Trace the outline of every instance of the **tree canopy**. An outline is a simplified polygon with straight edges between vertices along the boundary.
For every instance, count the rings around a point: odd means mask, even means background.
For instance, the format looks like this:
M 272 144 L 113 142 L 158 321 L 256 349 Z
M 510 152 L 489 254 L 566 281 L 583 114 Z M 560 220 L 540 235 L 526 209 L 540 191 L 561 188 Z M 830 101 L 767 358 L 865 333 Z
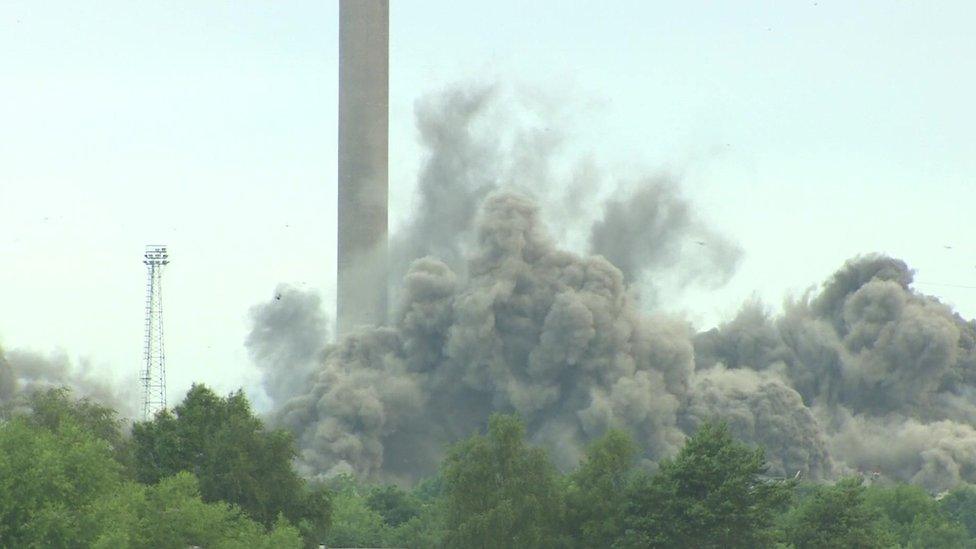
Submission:
M 442 471 L 447 508 L 448 544 L 457 547 L 544 547 L 557 545 L 562 508 L 557 472 L 542 449 L 529 446 L 524 441 L 525 428 L 515 416 L 495 415 L 490 418 L 487 434 L 474 436 L 453 446 L 445 461 Z
M 640 475 L 631 486 L 624 522 L 626 531 L 618 547 L 756 547 L 770 544 L 774 537 L 774 521 L 778 512 L 788 501 L 791 483 L 762 477 L 766 467 L 763 449 L 749 447 L 733 440 L 725 424 L 705 423 L 687 442 L 674 459 L 663 461 L 655 475 Z
M 885 530 L 880 511 L 867 505 L 865 499 L 866 490 L 860 477 L 843 480 L 832 486 L 819 486 L 786 518 L 785 540 L 798 549 L 838 547 L 849 547 L 853 549 L 866 549 L 894 546 L 895 540 L 891 533 Z
M 627 503 L 627 490 L 636 472 L 635 463 L 639 448 L 628 435 L 620 431 L 611 430 L 591 445 L 578 469 L 570 476 L 567 491 L 567 512 L 566 521 L 567 529 L 580 545 L 586 547 L 596 547 L 618 537 L 623 530 L 624 515 Z
M 328 498 L 308 490 L 291 465 L 295 452 L 291 434 L 280 430 L 268 430 L 253 413 L 245 396 L 239 391 L 222 398 L 203 385 L 194 385 L 181 403 L 170 412 L 162 411 L 152 421 L 134 424 L 133 435 L 136 477 L 141 482 L 151 484 L 181 472 L 191 472 L 199 479 L 200 491 L 204 501 L 223 501 L 237 505 L 251 517 L 267 526 L 274 524 L 280 512 L 295 523 L 308 523 L 326 521 L 330 510 Z
M 38 392 L 3 410 L 0 420 L 0 547 L 186 548 L 361 546 L 378 547 L 476 547 L 581 548 L 600 547 L 957 548 L 976 546 L 976 487 L 962 486 L 937 498 L 917 487 L 852 478 L 833 483 L 804 483 L 767 477 L 763 450 L 737 442 L 723 423 L 704 423 L 675 456 L 654 466 L 637 461 L 641 450 L 625 432 L 610 430 L 592 443 L 575 471 L 559 472 L 544 451 L 526 440 L 524 426 L 516 415 L 492 415 L 484 433 L 476 433 L 450 447 L 437 475 L 411 487 L 343 476 L 311 481 L 299 477 L 290 463 L 294 454 L 290 434 L 265 427 L 240 391 L 223 397 L 198 384 L 175 409 L 126 430 L 113 410 L 58 389 Z
M 164 479 L 155 486 L 148 486 L 125 479 L 125 465 L 119 461 L 117 451 L 124 443 L 114 412 L 86 401 L 72 401 L 65 390 L 51 390 L 28 399 L 26 410 L 0 423 L 0 545 L 7 547 L 82 547 L 141 548 L 202 546 L 211 547 L 302 547 L 302 540 L 297 529 L 283 521 L 276 522 L 270 530 L 246 517 L 237 506 L 224 502 L 206 503 L 200 499 L 197 478 L 186 472 Z

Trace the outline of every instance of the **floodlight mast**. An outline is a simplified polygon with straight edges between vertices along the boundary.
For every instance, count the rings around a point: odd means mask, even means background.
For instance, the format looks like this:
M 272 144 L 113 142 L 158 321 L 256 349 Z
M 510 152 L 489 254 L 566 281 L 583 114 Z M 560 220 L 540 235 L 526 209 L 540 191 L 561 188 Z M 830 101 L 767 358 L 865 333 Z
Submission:
M 166 388 L 165 351 L 163 337 L 163 318 L 161 277 L 164 267 L 170 262 L 166 245 L 148 245 L 145 250 L 143 262 L 147 268 L 147 285 L 145 313 L 144 365 L 141 377 L 143 392 L 142 405 L 143 419 L 150 422 L 158 412 L 166 408 Z

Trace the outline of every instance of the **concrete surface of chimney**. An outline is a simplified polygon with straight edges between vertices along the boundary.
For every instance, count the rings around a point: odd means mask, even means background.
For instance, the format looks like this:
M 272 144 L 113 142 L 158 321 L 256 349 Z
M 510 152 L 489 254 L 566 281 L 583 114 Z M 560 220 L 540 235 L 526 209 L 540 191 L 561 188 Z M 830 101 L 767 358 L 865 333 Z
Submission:
M 382 324 L 386 321 L 387 303 L 388 166 L 389 16 L 389 0 L 340 0 L 339 64 L 338 239 L 337 310 L 337 333 L 341 335 L 364 325 Z

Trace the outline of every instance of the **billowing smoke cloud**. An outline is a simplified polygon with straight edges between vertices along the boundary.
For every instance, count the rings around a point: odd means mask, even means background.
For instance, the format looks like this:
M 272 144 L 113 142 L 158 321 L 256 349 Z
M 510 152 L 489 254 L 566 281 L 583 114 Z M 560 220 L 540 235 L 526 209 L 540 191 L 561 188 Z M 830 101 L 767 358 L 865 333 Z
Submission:
M 514 191 L 543 204 L 542 213 L 559 244 L 604 256 L 622 270 L 627 284 L 640 284 L 645 302 L 651 303 L 659 289 L 650 275 L 666 272 L 675 273 L 679 288 L 695 282 L 709 288 L 724 285 L 734 273 L 742 254 L 741 249 L 697 218 L 675 179 L 663 174 L 633 181 L 606 174 L 588 154 L 572 159 L 565 134 L 555 117 L 536 102 L 508 92 L 497 86 L 452 88 L 417 101 L 415 114 L 420 142 L 427 154 L 418 177 L 414 215 L 392 239 L 392 278 L 395 291 L 412 261 L 427 256 L 437 257 L 461 277 L 467 277 L 468 258 L 475 252 L 475 221 L 479 207 L 488 194 L 501 190 Z
M 776 476 L 791 476 L 799 471 L 805 478 L 821 479 L 830 476 L 834 468 L 827 446 L 827 437 L 811 409 L 804 405 L 801 396 L 778 376 L 769 371 L 763 372 L 741 369 L 729 369 L 719 365 L 713 368 L 698 372 L 694 378 L 693 396 L 684 412 L 687 418 L 683 426 L 691 433 L 702 421 L 719 419 L 727 422 L 736 437 L 761 445 L 765 449 L 770 468 L 769 473 Z
M 274 298 L 266 305 L 253 308 L 251 312 L 252 328 L 246 341 L 246 346 L 253 361 L 261 370 L 265 389 L 271 398 L 279 401 L 304 390 L 305 379 L 317 368 L 328 337 L 327 320 L 321 308 L 321 299 L 316 293 L 281 284 L 275 291 Z
M 721 285 L 731 277 L 742 252 L 698 219 L 672 179 L 652 176 L 635 184 L 617 184 L 589 160 L 562 174 L 550 159 L 562 143 L 533 127 L 501 140 L 493 121 L 498 89 L 452 91 L 417 104 L 420 136 L 429 153 L 419 178 L 418 214 L 395 240 L 398 298 L 390 325 L 363 330 L 325 347 L 325 322 L 314 296 L 280 288 L 276 299 L 253 310 L 254 330 L 248 342 L 276 404 L 273 420 L 296 433 L 306 474 L 327 475 L 342 472 L 405 480 L 432 472 L 446 445 L 483 426 L 492 411 L 516 412 L 525 420 L 530 438 L 548 448 L 559 467 L 575 465 L 586 443 L 611 428 L 625 428 L 645 449 L 649 463 L 672 454 L 703 420 L 725 419 L 740 438 L 766 448 L 772 475 L 830 478 L 861 471 L 943 490 L 959 482 L 976 482 L 976 322 L 964 320 L 943 304 L 911 289 L 912 272 L 903 261 L 875 255 L 852 259 L 818 290 L 786 303 L 782 314 L 773 317 L 758 301 L 747 302 L 736 317 L 716 329 L 697 334 L 682 320 L 642 313 L 649 303 L 637 304 L 635 286 L 654 289 L 659 277 L 676 277 L 683 284 Z M 587 242 L 578 250 L 567 247 L 559 221 L 551 233 L 542 219 L 559 219 L 575 208 L 572 218 Z M 597 182 L 617 189 L 602 198 L 580 182 Z
M 971 425 L 976 416 L 976 322 L 964 320 L 939 301 L 910 289 L 914 274 L 903 261 L 879 255 L 870 255 L 849 260 L 823 287 L 820 293 L 787 303 L 781 318 L 769 318 L 756 303 L 747 304 L 735 319 L 717 329 L 696 336 L 696 366 L 702 371 L 723 367 L 755 370 L 776 377 L 796 391 L 818 418 L 837 472 L 876 472 L 893 479 L 916 482 L 933 491 L 949 489 L 961 481 L 976 482 L 976 467 L 972 466 L 976 434 Z
M 481 129 L 482 120 L 490 116 L 497 90 L 486 87 L 452 90 L 442 95 L 425 98 L 417 103 L 415 113 L 420 142 L 430 152 L 421 169 L 418 179 L 416 212 L 406 227 L 393 236 L 392 253 L 394 262 L 393 275 L 399 281 L 413 260 L 428 255 L 436 256 L 456 270 L 463 268 L 464 247 L 470 244 L 471 230 L 478 206 L 487 194 L 497 188 L 501 175 L 503 155 L 499 138 Z
M 692 327 L 679 320 L 640 314 L 620 270 L 600 256 L 583 256 L 558 248 L 542 226 L 538 205 L 517 193 L 495 192 L 487 197 L 480 211 L 471 255 L 461 277 L 442 261 L 428 257 L 413 262 L 405 278 L 395 322 L 390 326 L 361 331 L 326 349 L 315 371 L 293 383 L 293 397 L 279 403 L 275 420 L 296 433 L 302 450 L 301 461 L 308 474 L 350 473 L 404 479 L 431 472 L 446 444 L 480 428 L 493 411 L 517 412 L 526 422 L 531 439 L 548 447 L 557 465 L 568 469 L 578 462 L 587 442 L 614 427 L 633 432 L 651 462 L 672 454 L 702 420 L 726 418 L 739 436 L 768 448 L 773 474 L 792 475 L 798 470 L 815 479 L 829 476 L 834 469 L 827 447 L 827 438 L 812 410 L 776 370 L 760 371 L 705 365 L 696 373 Z M 279 291 L 278 298 L 254 310 L 254 331 L 248 342 L 256 357 L 295 355 L 303 365 L 317 352 L 312 330 L 289 335 L 289 322 L 322 324 L 312 299 Z M 283 375 L 307 370 L 272 364 Z M 769 346 L 777 345 L 774 332 L 765 335 Z M 750 323 L 765 326 L 766 315 Z M 297 339 L 299 352 L 287 352 Z
M 927 423 L 903 416 L 877 417 L 860 415 L 847 417 L 831 440 L 832 453 L 842 457 L 844 464 L 850 471 L 882 473 L 888 477 L 921 485 L 934 492 L 948 491 L 963 482 L 973 483 L 976 478 L 976 430 L 969 424 L 946 419 Z
M 664 318 L 645 318 L 637 313 L 619 270 L 600 257 L 582 257 L 556 248 L 540 224 L 537 205 L 520 195 L 499 192 L 488 197 L 479 216 L 474 255 L 467 265 L 468 279 L 463 281 L 442 261 L 426 257 L 413 263 L 407 275 L 395 325 L 362 331 L 327 349 L 323 363 L 307 381 L 307 389 L 279 406 L 278 420 L 298 434 L 304 463 L 312 473 L 353 472 L 406 478 L 431 471 L 444 445 L 480 427 L 493 410 L 516 411 L 527 422 L 532 438 L 552 449 L 556 463 L 569 467 L 577 461 L 587 441 L 613 426 L 632 430 L 654 459 L 672 453 L 685 438 L 677 425 L 677 415 L 688 393 L 693 364 L 690 326 Z M 258 308 L 256 333 L 266 331 L 259 322 L 271 316 Z M 273 311 L 279 301 L 264 306 Z
M 734 273 L 742 254 L 741 250 L 737 245 L 713 231 L 693 215 L 691 204 L 684 199 L 674 181 L 664 177 L 645 179 L 634 191 L 606 201 L 603 218 L 593 225 L 590 237 L 590 252 L 603 255 L 622 271 L 627 279 L 640 281 L 643 276 L 675 271 L 681 283 L 700 282 L 712 287 L 724 285 Z
M 396 319 L 391 326 L 363 331 L 323 350 L 323 357 L 287 400 L 279 401 L 278 420 L 297 434 L 308 474 L 345 472 L 405 479 L 430 472 L 445 445 L 479 428 L 492 411 L 519 412 L 535 442 L 545 445 L 562 468 L 576 463 L 586 442 L 613 427 L 631 431 L 653 461 L 672 453 L 702 420 L 724 419 L 739 437 L 766 448 L 773 475 L 793 476 L 797 471 L 814 480 L 862 471 L 920 484 L 936 492 L 962 482 L 975 482 L 976 421 L 976 323 L 964 320 L 936 300 L 911 290 L 911 272 L 903 262 L 876 255 L 851 260 L 817 292 L 787 303 L 783 314 L 774 318 L 757 301 L 748 302 L 734 319 L 712 331 L 696 334 L 682 321 L 639 314 L 621 271 L 601 256 L 582 256 L 557 247 L 540 222 L 539 207 L 521 195 L 502 192 L 488 195 L 482 207 L 464 277 L 434 257 L 415 260 L 405 277 Z M 262 323 L 272 323 L 282 298 L 255 310 L 255 334 L 273 335 Z M 289 342 L 283 339 L 281 372 L 287 371 Z M 291 318 L 322 318 L 311 307 Z M 317 348 L 314 337 L 303 338 L 305 349 Z M 297 353 L 305 365 L 314 352 Z
M 0 348 L 0 407 L 15 407 L 20 404 L 20 400 L 35 391 L 66 387 L 72 391 L 72 395 L 77 398 L 88 398 L 115 409 L 124 417 L 134 417 L 134 404 L 119 388 L 98 375 L 88 361 L 82 360 L 75 366 L 64 353 L 54 353 L 46 356 L 34 352 L 18 350 L 4 351 Z

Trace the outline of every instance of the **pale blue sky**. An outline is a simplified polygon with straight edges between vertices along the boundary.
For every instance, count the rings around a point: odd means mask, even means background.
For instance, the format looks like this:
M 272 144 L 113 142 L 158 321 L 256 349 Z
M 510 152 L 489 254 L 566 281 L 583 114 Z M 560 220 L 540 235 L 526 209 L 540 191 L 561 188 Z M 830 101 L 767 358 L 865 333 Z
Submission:
M 478 2 L 393 0 L 391 10 L 391 206 L 396 222 L 407 214 L 419 159 L 413 128 L 414 100 L 456 82 L 493 82 L 544 98 L 557 109 L 575 147 L 617 174 L 669 169 L 680 175 L 701 216 L 742 245 L 746 255 L 737 277 L 722 291 L 689 293 L 677 304 L 703 327 L 729 315 L 754 291 L 776 307 L 784 295 L 818 283 L 856 253 L 878 251 L 900 256 L 918 270 L 918 281 L 961 286 L 920 286 L 976 317 L 976 151 L 974 2 L 860 2 Z M 144 243 L 169 243 L 173 258 L 165 289 L 170 398 L 176 399 L 194 379 L 228 390 L 257 383 L 243 346 L 248 307 L 269 297 L 278 281 L 308 285 L 334 300 L 337 2 L 331 1 L 74 2 L 0 0 L 0 342 L 9 347 L 65 351 L 133 385 L 140 365 L 144 282 L 141 254 Z

